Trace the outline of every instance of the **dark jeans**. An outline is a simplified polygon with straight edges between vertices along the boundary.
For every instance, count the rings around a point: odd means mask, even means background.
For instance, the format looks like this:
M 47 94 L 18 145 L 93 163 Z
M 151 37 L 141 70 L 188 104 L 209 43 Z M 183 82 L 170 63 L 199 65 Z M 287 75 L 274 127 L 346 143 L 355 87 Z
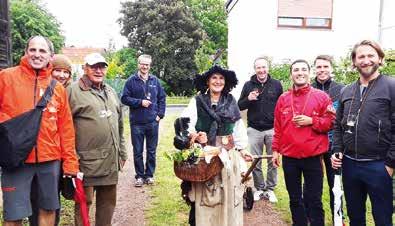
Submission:
M 321 199 L 322 198 L 323 180 L 323 172 L 321 160 L 321 155 L 319 156 L 299 159 L 283 156 L 283 167 L 286 186 L 289 195 L 293 226 L 307 226 L 307 215 L 304 203 L 306 203 L 309 207 L 309 218 L 311 226 L 324 226 L 324 212 Z M 302 193 L 302 176 L 303 174 L 304 184 L 305 187 Z
M 366 225 L 366 204 L 367 196 L 368 194 L 372 207 L 372 212 L 375 223 L 376 226 L 392 226 L 392 213 L 393 209 L 392 202 L 392 180 L 385 168 L 384 161 L 357 161 L 344 157 L 343 160 L 343 184 L 347 209 L 348 214 L 350 221 L 350 226 L 362 226 Z
M 149 177 L 153 177 L 155 171 L 156 161 L 156 151 L 158 140 L 158 129 L 159 123 L 155 121 L 155 122 L 144 124 L 135 124 L 131 125 L 131 135 L 133 148 L 134 164 L 136 174 L 135 178 L 142 178 L 144 179 Z M 146 163 L 144 168 L 143 152 L 144 148 L 144 139 L 146 139 Z
M 327 182 L 329 189 L 330 205 L 332 217 L 332 222 L 333 220 L 334 198 L 333 191 L 332 191 L 334 183 L 334 170 L 331 165 L 331 159 L 330 161 L 331 155 L 332 153 L 329 151 L 327 153 L 323 154 L 323 158 L 325 166 L 325 170 L 327 179 Z M 305 206 L 308 217 L 309 215 L 309 209 L 307 203 L 305 203 Z M 331 146 L 330 144 L 329 149 L 330 150 L 331 150 Z

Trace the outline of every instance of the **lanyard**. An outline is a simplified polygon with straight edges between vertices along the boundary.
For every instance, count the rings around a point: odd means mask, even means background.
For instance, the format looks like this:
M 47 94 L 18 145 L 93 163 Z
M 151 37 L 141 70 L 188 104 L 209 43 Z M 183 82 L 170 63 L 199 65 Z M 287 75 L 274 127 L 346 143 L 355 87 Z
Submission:
M 303 115 L 307 104 L 309 100 L 311 93 L 312 92 L 311 89 L 310 89 L 307 95 L 307 97 L 305 101 L 301 112 L 300 111 L 300 115 Z M 291 93 L 291 107 L 293 115 L 294 116 L 295 116 L 294 105 L 293 90 Z
M 375 84 L 377 77 L 370 86 L 369 85 L 367 91 L 363 94 L 361 95 L 363 95 L 360 100 L 361 100 L 361 104 L 357 110 L 358 114 L 359 116 L 359 114 L 362 110 L 366 101 L 368 95 Z M 349 117 L 351 113 L 351 109 L 352 109 L 355 97 L 355 95 L 357 91 L 356 86 L 357 88 L 357 82 L 353 88 L 353 94 L 350 107 L 349 109 L 348 116 Z

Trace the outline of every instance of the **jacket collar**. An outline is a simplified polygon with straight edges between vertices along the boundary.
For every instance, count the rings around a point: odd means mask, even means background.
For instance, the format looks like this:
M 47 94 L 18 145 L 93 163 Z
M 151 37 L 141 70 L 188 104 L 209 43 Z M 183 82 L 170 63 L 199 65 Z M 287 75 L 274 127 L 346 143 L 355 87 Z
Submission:
M 52 66 L 50 63 L 47 66 L 47 67 L 37 70 L 31 67 L 31 66 L 28 61 L 28 57 L 27 56 L 23 56 L 21 59 L 19 66 L 20 66 L 22 70 L 26 73 L 28 77 L 35 79 L 37 77 L 41 79 L 50 77 Z
M 143 81 L 141 77 L 139 76 L 138 72 L 136 72 L 133 77 L 134 79 Z M 147 80 L 147 81 L 151 79 L 152 79 L 152 75 L 150 74 L 149 73 Z
M 262 83 L 257 79 L 257 75 L 255 74 L 252 76 L 251 76 L 250 80 L 255 83 L 260 84 Z M 269 73 L 267 76 L 266 82 L 265 80 L 264 84 L 268 83 L 271 79 L 271 77 Z
M 79 85 L 82 90 L 87 91 L 91 89 L 96 89 L 94 88 L 93 88 L 93 84 L 89 79 L 87 76 L 87 75 L 84 74 L 79 80 Z M 105 88 L 105 86 L 104 81 L 100 86 L 100 88 L 101 90 Z
M 325 80 L 324 84 L 320 83 L 317 79 L 317 78 L 314 79 L 314 83 L 313 85 L 314 87 L 319 89 L 322 90 L 328 90 L 332 82 L 332 78 L 329 78 L 326 82 Z
M 368 86 L 370 86 L 375 80 L 379 80 L 382 76 L 383 78 L 382 74 L 379 74 L 376 78 L 369 81 Z M 356 85 L 360 86 L 361 85 L 360 78 L 358 78 L 356 82 L 355 81 Z
M 307 85 L 307 86 L 296 90 L 293 85 L 292 88 L 291 92 L 296 96 L 300 96 L 308 93 L 311 89 L 312 88 L 310 84 Z

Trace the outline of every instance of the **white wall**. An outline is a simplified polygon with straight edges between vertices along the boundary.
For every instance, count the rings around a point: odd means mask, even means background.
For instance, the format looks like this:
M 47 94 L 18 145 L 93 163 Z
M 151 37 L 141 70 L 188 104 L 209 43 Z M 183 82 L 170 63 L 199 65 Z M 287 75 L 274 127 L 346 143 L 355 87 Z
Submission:
M 228 38 L 228 60 L 229 68 L 236 71 L 239 79 L 239 84 L 233 92 L 237 99 L 245 80 L 246 82 L 253 73 L 253 60 L 260 55 L 266 55 L 273 57 L 274 61 L 278 62 L 284 59 L 294 60 L 300 58 L 306 59 L 312 61 L 317 54 L 330 54 L 337 58 L 341 56 L 345 56 L 355 43 L 363 39 L 371 39 L 376 40 L 378 36 L 379 4 L 379 0 L 333 0 L 332 30 L 302 29 L 277 28 L 277 18 L 278 0 L 239 0 L 228 16 L 228 25 L 229 29 Z M 390 11 L 394 12 L 395 4 L 385 4 L 385 16 L 390 15 Z M 383 43 L 390 43 L 395 46 L 394 35 L 391 39 L 383 35 Z M 393 18 L 389 19 L 386 16 L 386 23 L 395 22 Z M 385 33 L 394 32 L 395 28 L 386 30 Z

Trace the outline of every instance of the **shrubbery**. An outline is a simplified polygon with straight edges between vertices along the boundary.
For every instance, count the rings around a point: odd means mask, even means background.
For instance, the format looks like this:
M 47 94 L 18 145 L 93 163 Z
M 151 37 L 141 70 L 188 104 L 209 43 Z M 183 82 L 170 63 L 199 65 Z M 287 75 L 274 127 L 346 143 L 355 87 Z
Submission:
M 342 57 L 339 61 L 335 62 L 334 71 L 336 81 L 345 84 L 349 84 L 358 79 L 359 75 L 357 71 L 352 68 L 352 63 L 348 53 L 347 57 Z M 286 63 L 282 64 L 274 64 L 271 66 L 270 73 L 274 78 L 280 80 L 285 90 L 289 89 L 292 83 L 290 77 L 289 69 L 290 63 Z M 395 50 L 386 51 L 385 64 L 380 68 L 380 72 L 388 75 L 395 76 Z M 313 69 L 311 72 L 313 73 Z

